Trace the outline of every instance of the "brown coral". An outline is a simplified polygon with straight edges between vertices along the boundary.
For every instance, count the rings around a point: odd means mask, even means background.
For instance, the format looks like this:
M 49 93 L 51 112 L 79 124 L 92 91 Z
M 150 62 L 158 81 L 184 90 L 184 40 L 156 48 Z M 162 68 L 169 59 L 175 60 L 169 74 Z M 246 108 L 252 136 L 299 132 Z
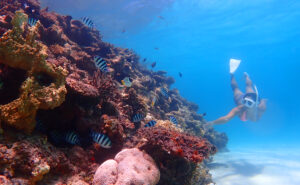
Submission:
M 41 137 L 38 135 L 34 135 L 27 137 L 21 133 L 14 133 L 9 129 L 4 135 L 0 135 L 0 183 L 6 179 L 1 179 L 1 175 L 8 177 L 10 181 L 15 182 L 14 185 L 18 181 L 25 185 L 34 185 L 38 180 L 42 184 L 56 184 L 52 181 L 56 181 L 59 177 L 61 181 L 69 182 L 68 178 L 73 177 L 74 174 L 81 173 L 81 177 L 88 177 L 89 175 L 93 175 L 97 167 L 95 163 L 89 159 L 89 150 L 84 150 L 80 147 L 74 147 L 69 150 L 55 147 L 49 143 L 45 137 Z M 81 163 L 83 159 L 85 162 Z
M 51 64 L 46 61 L 47 56 L 46 52 L 47 48 L 46 46 L 34 40 L 38 30 L 39 21 L 35 27 L 29 29 L 25 39 L 21 36 L 24 31 L 25 23 L 28 19 L 27 15 L 18 10 L 12 21 L 13 29 L 6 32 L 0 39 L 0 62 L 10 67 L 15 68 L 22 69 L 27 71 L 27 78 L 20 87 L 20 97 L 7 104 L 0 106 L 0 118 L 4 123 L 29 133 L 32 131 L 35 125 L 35 117 L 37 109 L 52 109 L 60 105 L 64 101 L 66 93 L 65 80 L 66 72 L 61 67 L 57 67 Z

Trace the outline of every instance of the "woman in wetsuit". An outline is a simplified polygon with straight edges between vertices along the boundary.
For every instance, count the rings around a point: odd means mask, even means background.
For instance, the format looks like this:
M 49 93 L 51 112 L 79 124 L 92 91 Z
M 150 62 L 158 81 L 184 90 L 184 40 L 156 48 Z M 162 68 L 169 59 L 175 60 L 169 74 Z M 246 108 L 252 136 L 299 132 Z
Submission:
M 255 122 L 259 120 L 266 109 L 266 99 L 260 99 L 258 92 L 255 86 L 254 87 L 251 80 L 248 75 L 245 71 L 246 87 L 246 93 L 244 94 L 238 87 L 238 85 L 232 72 L 231 77 L 231 85 L 234 95 L 234 101 L 237 106 L 231 110 L 228 114 L 208 123 L 209 125 L 220 124 L 226 123 L 236 116 L 239 116 L 242 121 L 253 121 Z

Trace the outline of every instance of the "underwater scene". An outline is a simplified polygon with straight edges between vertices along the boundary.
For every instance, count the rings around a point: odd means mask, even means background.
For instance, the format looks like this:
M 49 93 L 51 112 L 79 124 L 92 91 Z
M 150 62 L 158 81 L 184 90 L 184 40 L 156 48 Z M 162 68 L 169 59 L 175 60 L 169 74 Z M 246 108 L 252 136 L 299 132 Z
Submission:
M 12 0 L 0 0 L 0 185 L 285 185 L 300 185 L 300 0 L 294 0 Z

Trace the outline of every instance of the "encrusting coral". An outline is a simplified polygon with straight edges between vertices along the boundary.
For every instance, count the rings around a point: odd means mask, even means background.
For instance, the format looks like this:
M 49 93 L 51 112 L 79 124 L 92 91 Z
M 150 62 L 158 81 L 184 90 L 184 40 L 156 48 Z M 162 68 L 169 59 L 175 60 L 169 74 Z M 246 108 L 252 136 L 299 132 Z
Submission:
M 136 135 L 131 138 L 129 145 L 133 145 L 137 147 L 145 150 L 151 154 L 154 147 L 157 153 L 157 149 L 168 154 L 185 158 L 185 159 L 196 163 L 198 162 L 202 162 L 203 159 L 207 158 L 210 154 L 214 154 L 216 152 L 216 148 L 212 145 L 205 139 L 202 139 L 198 137 L 192 136 L 182 133 L 160 127 L 154 127 L 152 128 L 143 128 L 139 129 Z
M 85 170 L 90 171 L 94 171 L 96 167 L 92 160 L 89 159 L 86 151 L 79 147 L 74 147 L 67 152 L 65 152 L 50 144 L 45 137 L 33 136 L 29 138 L 22 134 L 16 134 L 10 131 L 7 131 L 4 138 L 0 136 L 0 173 L 8 177 L 12 183 L 16 183 L 16 181 L 22 181 L 22 184 L 33 184 L 43 179 L 44 183 L 41 184 L 54 184 L 57 178 L 65 178 L 81 172 Z M 52 175 L 50 179 L 49 177 L 50 171 Z M 80 161 L 84 160 L 85 165 Z M 86 175 L 87 179 L 88 175 Z
M 21 69 L 27 71 L 27 77 L 20 87 L 20 94 L 18 98 L 9 103 L 4 105 L 0 105 L 0 118 L 2 123 L 6 124 L 29 133 L 35 128 L 35 117 L 38 109 L 52 109 L 60 105 L 64 101 L 66 93 L 65 82 L 66 71 L 59 67 L 54 66 L 46 61 L 47 55 L 47 47 L 35 40 L 40 23 L 38 22 L 36 25 L 29 29 L 25 38 L 22 37 L 28 17 L 21 11 L 17 11 L 14 18 L 11 20 L 13 26 L 12 30 L 7 31 L 0 39 L 0 63 L 4 64 L 12 68 Z

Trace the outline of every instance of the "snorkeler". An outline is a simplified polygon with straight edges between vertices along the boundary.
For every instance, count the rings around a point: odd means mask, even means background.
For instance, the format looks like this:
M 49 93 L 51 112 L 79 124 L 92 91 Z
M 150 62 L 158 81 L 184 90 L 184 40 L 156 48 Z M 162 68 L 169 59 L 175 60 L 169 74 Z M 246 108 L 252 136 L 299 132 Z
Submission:
M 261 99 L 259 96 L 258 91 L 256 87 L 252 82 L 249 76 L 246 72 L 244 72 L 246 83 L 246 93 L 244 93 L 240 90 L 236 81 L 234 75 L 235 70 L 239 67 L 240 60 L 231 59 L 230 62 L 231 85 L 234 95 L 234 101 L 236 105 L 236 107 L 231 110 L 228 114 L 213 121 L 208 122 L 208 125 L 212 126 L 212 125 L 225 123 L 229 121 L 236 116 L 240 116 L 238 117 L 243 121 L 251 121 L 255 122 L 259 120 L 265 111 L 266 109 L 266 99 Z

